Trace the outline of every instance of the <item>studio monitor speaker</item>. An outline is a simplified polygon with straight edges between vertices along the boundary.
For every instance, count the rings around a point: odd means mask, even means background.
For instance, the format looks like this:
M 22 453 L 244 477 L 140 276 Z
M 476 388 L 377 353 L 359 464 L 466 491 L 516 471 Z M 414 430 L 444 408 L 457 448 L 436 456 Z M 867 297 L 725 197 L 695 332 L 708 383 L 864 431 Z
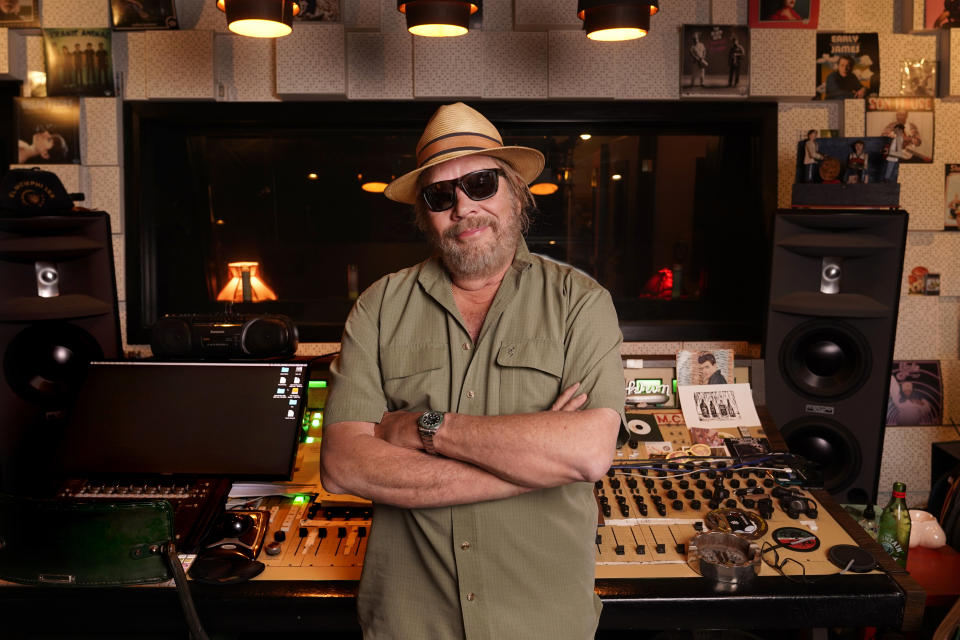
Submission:
M 822 469 L 825 489 L 845 503 L 875 503 L 883 442 L 887 400 L 898 309 L 907 221 L 906 211 L 778 212 L 775 218 L 769 305 L 765 343 L 766 405 L 790 450 L 818 464 Z
M 111 233 L 108 214 L 93 211 L 31 217 L 0 217 L 0 395 L 0 491 L 32 494 L 48 476 L 44 466 L 51 444 L 55 442 L 75 393 L 84 380 L 90 360 L 120 358 L 121 350 Z

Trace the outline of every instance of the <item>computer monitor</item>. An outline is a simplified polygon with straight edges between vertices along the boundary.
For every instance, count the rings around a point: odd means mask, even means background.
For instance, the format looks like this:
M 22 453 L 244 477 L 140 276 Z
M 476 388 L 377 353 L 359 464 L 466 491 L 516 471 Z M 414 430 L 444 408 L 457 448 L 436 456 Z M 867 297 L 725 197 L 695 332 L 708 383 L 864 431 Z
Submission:
M 291 479 L 309 383 L 308 364 L 290 362 L 177 362 L 132 361 L 128 362 L 92 362 L 72 410 L 59 447 L 57 462 L 63 474 L 75 476 L 130 475 L 181 475 L 276 480 Z

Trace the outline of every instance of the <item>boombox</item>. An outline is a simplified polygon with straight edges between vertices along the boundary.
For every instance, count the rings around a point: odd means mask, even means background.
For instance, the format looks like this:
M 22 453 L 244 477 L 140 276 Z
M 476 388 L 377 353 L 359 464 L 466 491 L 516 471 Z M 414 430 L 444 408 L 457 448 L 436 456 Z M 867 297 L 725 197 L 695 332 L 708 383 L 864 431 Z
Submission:
M 289 357 L 295 353 L 298 342 L 297 328 L 289 317 L 277 314 L 257 315 L 221 314 L 217 315 L 166 315 L 152 327 L 150 345 L 154 356 L 160 359 L 187 359 L 208 360 L 251 359 Z

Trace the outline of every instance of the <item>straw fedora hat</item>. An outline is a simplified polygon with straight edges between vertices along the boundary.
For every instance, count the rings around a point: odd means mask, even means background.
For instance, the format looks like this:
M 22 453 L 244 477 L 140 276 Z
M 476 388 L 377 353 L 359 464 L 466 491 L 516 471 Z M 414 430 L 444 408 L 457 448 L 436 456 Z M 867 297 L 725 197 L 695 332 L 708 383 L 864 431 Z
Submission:
M 545 162 L 543 154 L 535 149 L 519 146 L 505 146 L 497 129 L 481 114 L 467 105 L 459 103 L 441 106 L 430 119 L 418 143 L 416 155 L 417 169 L 401 176 L 390 183 L 383 193 L 390 199 L 402 203 L 413 204 L 419 193 L 419 175 L 425 170 L 446 161 L 459 157 L 482 154 L 499 158 L 509 163 L 529 184 L 541 173 Z

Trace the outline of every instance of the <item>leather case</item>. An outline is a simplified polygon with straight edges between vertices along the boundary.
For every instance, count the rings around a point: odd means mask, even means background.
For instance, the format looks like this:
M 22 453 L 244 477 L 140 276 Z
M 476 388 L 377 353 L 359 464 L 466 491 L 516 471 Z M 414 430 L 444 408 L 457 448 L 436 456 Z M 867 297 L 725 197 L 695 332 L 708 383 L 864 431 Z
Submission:
M 18 583 L 36 585 L 47 584 L 89 586 L 101 586 L 158 583 L 169 580 L 173 575 L 166 553 L 173 536 L 173 512 L 169 502 L 162 500 L 135 502 L 75 502 L 0 496 L 0 579 Z

